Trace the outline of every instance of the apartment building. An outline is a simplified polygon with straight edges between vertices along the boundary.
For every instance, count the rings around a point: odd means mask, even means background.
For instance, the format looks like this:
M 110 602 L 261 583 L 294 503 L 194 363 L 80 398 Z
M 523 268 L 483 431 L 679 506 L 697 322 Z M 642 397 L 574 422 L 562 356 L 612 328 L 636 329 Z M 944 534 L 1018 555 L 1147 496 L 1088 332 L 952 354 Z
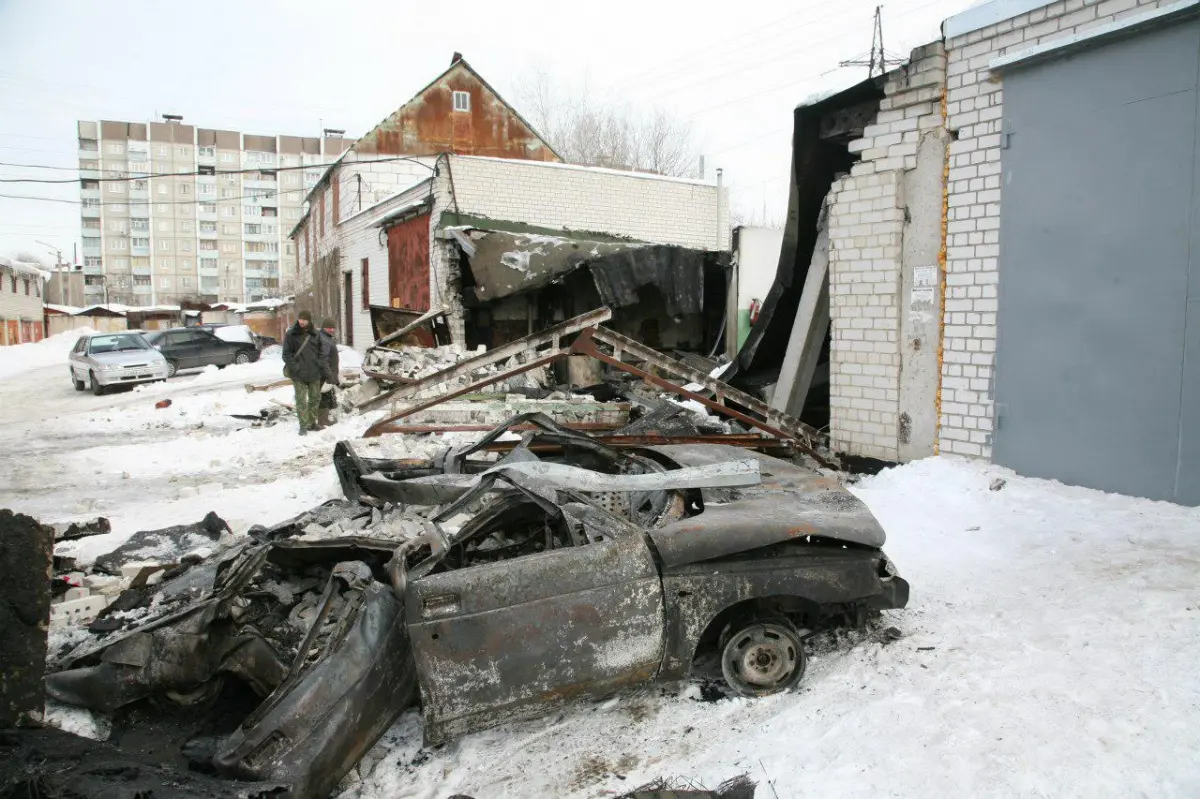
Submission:
M 185 125 L 180 117 L 166 116 L 164 122 L 78 121 L 83 271 L 87 301 L 137 305 L 200 302 L 248 302 L 292 293 L 297 273 L 296 253 L 287 233 L 302 218 L 305 197 L 331 163 L 353 143 L 333 130 L 320 137 L 252 134 Z

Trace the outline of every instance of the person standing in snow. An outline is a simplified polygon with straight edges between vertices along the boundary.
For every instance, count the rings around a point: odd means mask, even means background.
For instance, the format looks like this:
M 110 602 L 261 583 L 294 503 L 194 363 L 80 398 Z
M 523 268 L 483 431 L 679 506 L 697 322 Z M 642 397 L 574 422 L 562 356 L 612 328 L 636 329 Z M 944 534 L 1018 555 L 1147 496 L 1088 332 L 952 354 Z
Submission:
M 299 421 L 299 433 L 304 436 L 307 431 L 315 429 L 321 382 L 332 382 L 325 350 L 326 338 L 313 327 L 311 311 L 301 310 L 296 322 L 286 333 L 283 348 L 283 356 L 285 376 L 291 379 L 294 388 L 296 411 Z
M 338 386 L 340 381 L 340 366 L 336 338 L 335 320 L 326 316 L 321 325 L 321 333 L 327 348 L 325 352 L 325 359 L 334 380 L 322 384 L 317 413 L 318 430 L 332 425 L 331 410 L 336 407 L 336 399 L 335 390 Z

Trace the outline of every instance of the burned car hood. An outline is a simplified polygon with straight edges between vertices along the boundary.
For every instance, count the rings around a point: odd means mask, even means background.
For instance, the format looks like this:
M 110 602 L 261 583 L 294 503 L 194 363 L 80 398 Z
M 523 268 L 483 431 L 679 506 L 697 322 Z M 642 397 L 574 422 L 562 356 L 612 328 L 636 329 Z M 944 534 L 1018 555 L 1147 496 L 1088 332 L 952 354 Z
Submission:
M 672 522 L 650 533 L 665 566 L 676 566 L 734 555 L 797 538 L 808 537 L 830 539 L 849 544 L 878 548 L 884 545 L 885 533 L 865 504 L 834 479 L 783 460 L 722 445 L 675 445 L 649 448 L 680 467 L 693 467 L 741 458 L 756 458 L 760 463 L 762 483 L 756 487 L 734 490 L 704 489 L 705 510 L 701 514 Z

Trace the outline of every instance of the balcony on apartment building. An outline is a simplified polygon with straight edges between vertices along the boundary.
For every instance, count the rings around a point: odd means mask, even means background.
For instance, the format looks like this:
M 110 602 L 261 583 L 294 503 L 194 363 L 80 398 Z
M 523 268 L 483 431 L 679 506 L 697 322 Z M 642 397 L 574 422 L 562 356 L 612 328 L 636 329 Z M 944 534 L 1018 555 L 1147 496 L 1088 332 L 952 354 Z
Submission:
M 198 270 L 200 277 L 219 277 L 219 267 L 214 260 L 210 265 L 201 260 Z
M 101 215 L 101 208 L 99 204 L 93 205 L 84 205 L 81 209 L 81 216 L 84 218 L 99 218 Z
M 218 232 L 217 228 L 214 224 L 210 229 L 206 229 L 203 224 L 199 227 L 197 237 L 203 240 L 214 239 L 218 238 Z
M 104 268 L 102 264 L 87 264 L 85 263 L 82 270 L 85 275 L 99 275 L 104 273 Z
M 81 167 L 79 170 L 79 178 L 82 180 L 97 180 L 104 176 L 99 168 L 93 168 Z
M 147 201 L 140 203 L 134 203 L 129 206 L 129 214 L 132 219 L 149 219 L 150 215 L 150 205 Z
M 128 195 L 129 200 L 134 203 L 140 202 L 144 204 L 149 201 L 150 197 L 149 191 L 146 187 L 140 188 L 136 188 L 136 184 L 131 184 Z
M 149 243 L 143 244 L 135 244 L 131 239 L 130 250 L 132 256 L 149 256 L 151 253 L 151 249 Z
M 133 290 L 134 294 L 140 296 L 152 295 L 152 285 L 134 285 Z
M 86 237 L 82 239 L 82 255 L 86 257 L 89 256 L 99 257 L 102 253 L 101 246 L 101 240 L 97 238 Z
M 217 155 L 215 146 L 201 146 L 197 148 L 197 159 L 198 163 L 207 165 L 211 164 L 215 164 Z
M 91 161 L 100 159 L 98 142 L 94 140 L 79 140 L 78 159 Z
M 196 206 L 197 218 L 203 221 L 216 221 L 218 217 L 217 209 L 215 205 L 208 206 L 208 207 L 202 204 Z

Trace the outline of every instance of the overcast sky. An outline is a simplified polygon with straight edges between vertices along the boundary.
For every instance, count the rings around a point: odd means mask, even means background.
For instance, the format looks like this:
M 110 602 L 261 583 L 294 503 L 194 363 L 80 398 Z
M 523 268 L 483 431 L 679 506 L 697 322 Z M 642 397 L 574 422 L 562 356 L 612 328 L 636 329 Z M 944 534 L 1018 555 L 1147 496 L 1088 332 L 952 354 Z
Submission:
M 746 0 L 740 3 L 681 0 L 609 0 L 605 3 L 525 2 L 516 5 L 468 0 L 417 5 L 403 0 L 216 0 L 0 0 L 0 163 L 76 168 L 76 119 L 152 120 L 164 113 L 182 114 L 187 124 L 265 134 L 318 135 L 322 127 L 344 128 L 351 137 L 363 134 L 445 69 L 456 49 L 510 102 L 519 81 L 540 66 L 568 85 L 588 85 L 594 92 L 644 107 L 660 105 L 692 121 L 710 170 L 722 166 L 737 212 L 754 221 L 784 218 L 792 108 L 810 94 L 834 86 L 847 86 L 866 76 L 866 67 L 838 68 L 838 62 L 864 54 L 870 48 L 875 0 Z M 45 255 L 39 239 L 61 248 L 67 261 L 79 239 L 78 205 L 0 198 L 0 255 L 23 250 Z M 885 47 L 900 55 L 937 37 L 941 20 L 976 3 L 972 0 L 891 0 L 883 8 Z M 4 184 L 0 193 L 79 201 L 77 185 Z M 0 178 L 72 177 L 70 172 L 0 166 Z

